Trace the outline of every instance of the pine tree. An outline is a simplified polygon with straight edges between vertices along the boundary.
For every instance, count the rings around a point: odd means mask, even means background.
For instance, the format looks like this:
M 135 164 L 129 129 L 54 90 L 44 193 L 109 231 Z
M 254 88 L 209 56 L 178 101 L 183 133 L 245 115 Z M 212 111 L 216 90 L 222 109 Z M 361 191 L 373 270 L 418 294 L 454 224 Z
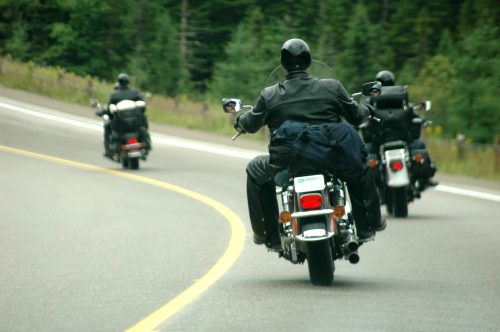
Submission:
M 498 110 L 498 83 L 500 79 L 500 41 L 498 37 L 499 29 L 488 12 L 484 12 L 482 18 L 475 29 L 468 33 L 459 47 L 461 51 L 454 60 L 457 71 L 457 77 L 452 83 L 453 88 L 452 92 L 456 97 L 452 106 L 450 120 L 453 130 L 465 132 L 473 141 L 481 143 L 491 143 L 493 135 L 500 133 L 500 114 Z

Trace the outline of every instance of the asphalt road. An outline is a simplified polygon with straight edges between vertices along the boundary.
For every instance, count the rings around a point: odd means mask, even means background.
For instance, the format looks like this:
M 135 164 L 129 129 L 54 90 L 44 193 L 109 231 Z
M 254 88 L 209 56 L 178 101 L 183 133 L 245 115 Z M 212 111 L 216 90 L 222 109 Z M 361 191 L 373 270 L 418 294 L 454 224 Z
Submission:
M 91 111 L 32 95 L 3 90 L 8 97 L 0 97 L 0 331 L 121 331 L 137 327 L 141 321 L 156 331 L 498 331 L 500 300 L 500 202 L 491 199 L 500 196 L 496 184 L 477 189 L 479 182 L 445 183 L 450 186 L 490 193 L 486 199 L 434 190 L 425 193 L 422 199 L 410 205 L 409 217 L 405 219 L 388 218 L 388 228 L 360 250 L 361 262 L 355 266 L 343 261 L 336 261 L 335 282 L 329 287 L 315 287 L 310 284 L 306 266 L 295 266 L 251 242 L 245 195 L 245 164 L 260 144 L 243 140 L 237 146 L 254 148 L 246 154 L 233 148 L 208 145 L 207 141 L 224 142 L 227 138 L 153 125 L 154 151 L 138 172 L 120 170 L 120 165 L 102 158 L 102 135 Z M 221 268 L 214 268 L 221 274 L 199 290 L 193 289 L 221 259 L 229 256 L 233 257 Z M 159 320 L 154 321 L 150 314 L 166 306 L 173 309 L 171 316 L 159 311 Z M 202 140 L 194 142 L 167 136 L 164 131 Z M 175 299 L 186 299 L 185 290 L 192 290 L 190 298 L 183 305 Z M 225 207 L 241 219 L 220 213 Z

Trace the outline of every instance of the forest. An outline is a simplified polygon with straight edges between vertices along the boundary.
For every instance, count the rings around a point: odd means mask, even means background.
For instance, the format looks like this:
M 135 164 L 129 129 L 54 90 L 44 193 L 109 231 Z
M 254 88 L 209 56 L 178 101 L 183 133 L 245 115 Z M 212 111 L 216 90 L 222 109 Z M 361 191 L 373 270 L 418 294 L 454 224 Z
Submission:
M 355 92 L 362 83 L 373 80 L 378 70 L 391 70 L 396 76 L 396 84 L 408 84 L 411 100 L 431 99 L 433 107 L 426 117 L 432 120 L 435 135 L 452 138 L 461 133 L 474 143 L 492 143 L 494 136 L 500 134 L 500 102 L 497 91 L 500 87 L 500 41 L 499 34 L 500 2 L 496 0 L 291 0 L 274 1 L 251 0 L 0 0 L 0 55 L 42 66 L 56 67 L 83 76 L 89 76 L 112 82 L 120 72 L 127 72 L 133 79 L 133 85 L 155 94 L 200 101 L 218 101 L 224 96 L 236 96 L 252 104 L 266 84 L 269 73 L 278 65 L 281 46 L 288 38 L 302 38 L 309 44 L 314 59 L 322 61 L 332 68 L 336 76 L 350 92 Z

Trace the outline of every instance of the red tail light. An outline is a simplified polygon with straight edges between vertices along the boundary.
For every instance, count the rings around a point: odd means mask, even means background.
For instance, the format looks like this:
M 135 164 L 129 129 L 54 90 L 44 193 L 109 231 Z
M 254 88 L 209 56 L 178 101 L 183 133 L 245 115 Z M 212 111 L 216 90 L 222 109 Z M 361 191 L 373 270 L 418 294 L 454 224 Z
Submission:
M 127 140 L 127 144 L 134 144 L 138 143 L 137 139 L 135 138 L 130 138 Z
M 316 193 L 312 194 L 306 194 L 301 196 L 300 199 L 300 204 L 302 208 L 306 210 L 315 209 L 321 207 L 322 203 L 322 196 L 319 194 Z
M 394 160 L 390 162 L 390 167 L 393 171 L 397 171 L 402 170 L 404 166 L 403 161 L 399 160 Z

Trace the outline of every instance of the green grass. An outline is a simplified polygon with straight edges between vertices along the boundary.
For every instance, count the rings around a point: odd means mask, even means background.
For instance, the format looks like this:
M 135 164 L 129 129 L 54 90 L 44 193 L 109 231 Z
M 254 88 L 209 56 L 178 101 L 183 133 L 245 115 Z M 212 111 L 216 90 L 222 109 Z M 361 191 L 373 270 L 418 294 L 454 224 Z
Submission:
M 433 160 L 437 166 L 439 172 L 450 174 L 463 175 L 474 177 L 500 180 L 500 164 L 495 167 L 495 153 L 493 147 L 490 145 L 478 146 L 466 145 L 460 153 L 458 147 L 452 140 L 426 140 L 428 150 Z

